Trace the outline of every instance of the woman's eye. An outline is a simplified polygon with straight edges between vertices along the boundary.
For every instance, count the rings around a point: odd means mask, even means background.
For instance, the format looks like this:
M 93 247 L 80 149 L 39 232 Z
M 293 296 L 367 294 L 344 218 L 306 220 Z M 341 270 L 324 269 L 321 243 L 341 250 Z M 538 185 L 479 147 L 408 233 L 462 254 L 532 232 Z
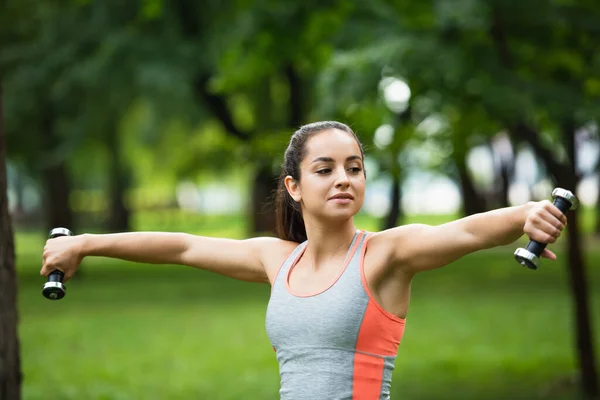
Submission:
M 354 173 L 359 173 L 363 170 L 359 167 L 352 167 L 354 168 L 350 168 L 350 171 Z
M 325 174 L 330 172 L 331 170 L 327 168 L 323 169 L 321 169 L 316 171 L 317 174 Z

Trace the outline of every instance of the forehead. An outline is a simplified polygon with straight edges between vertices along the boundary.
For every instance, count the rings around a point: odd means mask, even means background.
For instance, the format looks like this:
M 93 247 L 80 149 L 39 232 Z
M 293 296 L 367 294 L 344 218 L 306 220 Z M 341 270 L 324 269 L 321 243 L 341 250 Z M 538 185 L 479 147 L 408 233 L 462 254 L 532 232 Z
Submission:
M 361 155 L 360 147 L 352 134 L 338 129 L 330 129 L 318 133 L 309 138 L 306 144 L 306 154 L 305 158 L 309 163 L 313 158 L 326 156 L 334 158 L 337 156 L 345 158 L 346 156 L 353 155 Z

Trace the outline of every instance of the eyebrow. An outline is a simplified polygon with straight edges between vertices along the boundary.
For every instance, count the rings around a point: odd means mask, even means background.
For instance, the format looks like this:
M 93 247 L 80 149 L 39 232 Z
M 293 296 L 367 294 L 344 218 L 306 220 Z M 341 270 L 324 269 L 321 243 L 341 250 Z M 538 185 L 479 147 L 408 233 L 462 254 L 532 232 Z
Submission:
M 336 161 L 332 158 L 330 157 L 316 157 L 310 164 L 321 161 L 324 162 L 332 162 Z M 357 155 L 353 155 L 346 158 L 346 161 L 359 160 L 363 161 L 362 160 L 362 157 L 361 157 Z

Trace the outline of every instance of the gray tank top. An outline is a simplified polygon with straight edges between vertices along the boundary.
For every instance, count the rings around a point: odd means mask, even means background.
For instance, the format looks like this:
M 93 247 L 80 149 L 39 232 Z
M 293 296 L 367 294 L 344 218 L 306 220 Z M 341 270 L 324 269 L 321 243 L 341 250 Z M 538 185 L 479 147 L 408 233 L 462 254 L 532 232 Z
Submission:
M 278 360 L 281 380 L 280 398 L 287 400 L 366 400 L 389 399 L 392 373 L 397 352 L 404 330 L 405 320 L 385 311 L 375 302 L 365 280 L 363 261 L 369 235 L 363 231 L 357 231 L 347 252 L 346 260 L 337 277 L 328 288 L 318 293 L 307 295 L 296 295 L 289 285 L 290 273 L 306 249 L 307 242 L 300 243 L 282 265 L 273 284 L 266 314 L 266 330 Z

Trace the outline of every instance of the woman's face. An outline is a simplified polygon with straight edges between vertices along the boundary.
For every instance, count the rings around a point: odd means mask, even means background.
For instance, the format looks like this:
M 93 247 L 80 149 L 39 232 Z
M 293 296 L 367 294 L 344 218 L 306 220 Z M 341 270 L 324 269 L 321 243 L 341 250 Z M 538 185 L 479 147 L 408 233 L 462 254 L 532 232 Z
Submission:
M 363 161 L 360 148 L 352 134 L 336 129 L 331 129 L 314 134 L 306 143 L 305 156 L 300 165 L 300 181 L 296 182 L 290 177 L 286 178 L 286 185 L 293 199 L 301 203 L 304 215 L 310 214 L 327 219 L 346 219 L 352 217 L 360 210 L 364 201 L 365 177 Z

